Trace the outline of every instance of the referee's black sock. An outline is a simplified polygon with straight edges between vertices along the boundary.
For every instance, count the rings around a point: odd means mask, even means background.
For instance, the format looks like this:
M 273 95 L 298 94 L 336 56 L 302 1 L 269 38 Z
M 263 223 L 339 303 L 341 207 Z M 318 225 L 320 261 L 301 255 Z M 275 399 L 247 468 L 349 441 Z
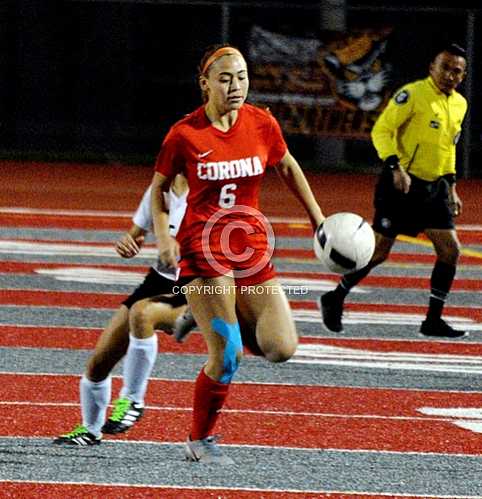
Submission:
M 344 301 L 345 298 L 354 286 L 355 286 L 365 277 L 366 277 L 374 266 L 374 265 L 369 264 L 361 269 L 355 272 L 344 275 L 340 282 L 333 292 L 334 298 L 340 301 Z
M 433 269 L 431 277 L 431 292 L 429 302 L 429 307 L 427 315 L 428 319 L 436 320 L 441 318 L 442 313 L 445 302 L 452 285 L 456 271 L 456 266 L 437 260 Z

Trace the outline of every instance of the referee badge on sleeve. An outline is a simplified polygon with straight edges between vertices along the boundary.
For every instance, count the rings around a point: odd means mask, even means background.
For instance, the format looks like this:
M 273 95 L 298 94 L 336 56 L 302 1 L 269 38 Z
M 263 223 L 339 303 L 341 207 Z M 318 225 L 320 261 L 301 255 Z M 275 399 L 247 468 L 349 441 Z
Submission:
M 409 92 L 406 90 L 402 90 L 396 94 L 394 99 L 396 104 L 400 104 L 398 105 L 404 104 L 408 101 L 409 97 Z

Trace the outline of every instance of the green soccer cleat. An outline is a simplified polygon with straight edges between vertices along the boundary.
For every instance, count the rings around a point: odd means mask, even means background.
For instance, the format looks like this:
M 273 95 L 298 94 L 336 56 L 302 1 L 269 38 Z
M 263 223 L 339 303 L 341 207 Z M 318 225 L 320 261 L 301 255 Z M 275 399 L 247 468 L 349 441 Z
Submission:
M 58 445 L 79 446 L 86 446 L 99 445 L 101 442 L 101 437 L 97 437 L 89 432 L 83 425 L 77 425 L 72 432 L 62 435 L 61 435 L 53 440 L 53 443 Z
M 138 404 L 126 398 L 120 398 L 113 402 L 114 407 L 111 415 L 101 429 L 102 432 L 108 434 L 116 434 L 125 432 L 133 426 L 141 417 L 144 411 L 144 407 L 140 404 Z

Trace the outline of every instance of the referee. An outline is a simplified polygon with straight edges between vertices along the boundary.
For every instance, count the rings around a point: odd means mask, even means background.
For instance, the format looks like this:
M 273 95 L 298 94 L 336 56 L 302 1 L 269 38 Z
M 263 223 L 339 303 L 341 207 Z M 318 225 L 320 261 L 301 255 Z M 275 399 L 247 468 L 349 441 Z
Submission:
M 460 252 L 460 245 L 455 229 L 454 218 L 461 213 L 462 203 L 456 191 L 456 145 L 461 133 L 461 127 L 467 108 L 466 99 L 455 90 L 463 80 L 466 73 L 466 51 L 457 44 L 449 44 L 438 51 L 430 64 L 428 77 L 407 84 L 396 93 L 378 119 L 372 130 L 372 140 L 379 157 L 384 161 L 384 167 L 375 190 L 373 227 L 376 237 L 376 247 L 371 262 L 363 269 L 344 276 L 336 288 L 320 297 L 323 323 L 332 332 L 343 332 L 342 316 L 344 300 L 352 288 L 357 284 L 376 266 L 386 260 L 398 234 L 415 236 L 423 231 L 433 244 L 437 257 L 431 276 L 431 291 L 427 315 L 420 328 L 420 333 L 427 336 L 453 338 L 464 336 L 465 332 L 454 329 L 442 319 L 443 307 L 452 285 Z

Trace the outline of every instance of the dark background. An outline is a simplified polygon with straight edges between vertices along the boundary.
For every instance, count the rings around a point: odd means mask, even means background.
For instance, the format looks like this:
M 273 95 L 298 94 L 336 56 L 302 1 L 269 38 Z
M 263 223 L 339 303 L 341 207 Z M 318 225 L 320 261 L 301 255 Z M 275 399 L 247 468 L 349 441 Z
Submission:
M 163 136 L 172 123 L 200 104 L 200 96 L 196 81 L 197 64 L 207 45 L 227 41 L 244 49 L 252 25 L 296 36 L 322 36 L 320 1 L 308 1 L 295 3 L 242 1 L 119 1 L 18 0 L 0 2 L 0 158 L 116 162 L 152 165 Z M 443 38 L 450 38 L 466 45 L 468 9 L 474 7 L 473 2 L 440 2 L 420 1 L 386 2 L 382 8 L 379 1 L 346 1 L 346 29 L 392 26 L 393 31 L 387 50 L 395 68 L 391 85 L 394 89 L 409 80 L 426 76 L 433 47 Z M 359 169 L 376 163 L 376 157 L 369 141 L 351 141 L 346 143 L 343 164 L 325 164 L 313 139 L 292 136 L 287 138 L 292 150 L 300 160 L 319 169 Z M 471 147 L 460 147 L 460 156 L 470 150 L 470 177 L 482 177 L 480 103 L 478 88 L 481 35 L 476 29 L 481 12 L 473 10 L 475 22 L 474 58 L 470 63 L 473 71 L 470 127 L 464 138 Z

